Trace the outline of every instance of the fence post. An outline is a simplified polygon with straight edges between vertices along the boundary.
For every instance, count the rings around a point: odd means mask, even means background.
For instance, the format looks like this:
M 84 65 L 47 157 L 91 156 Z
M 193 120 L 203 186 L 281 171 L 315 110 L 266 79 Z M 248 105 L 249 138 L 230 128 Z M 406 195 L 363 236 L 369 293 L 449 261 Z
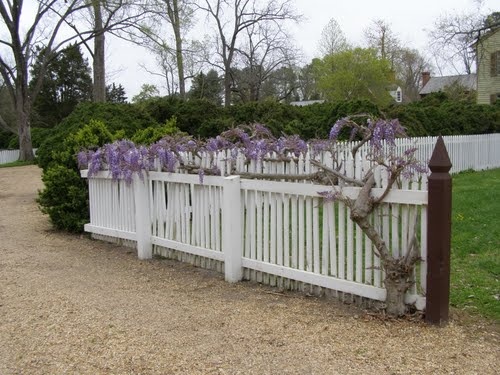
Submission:
M 138 258 L 141 259 L 152 259 L 151 225 L 149 200 L 148 177 L 144 176 L 142 180 L 138 175 L 134 175 L 133 179 L 133 183 L 135 203 L 135 214 L 136 234 Z
M 243 275 L 242 262 L 242 234 L 241 211 L 240 176 L 231 176 L 224 178 L 223 191 L 222 231 L 222 247 L 224 254 L 225 263 L 224 267 L 225 275 L 225 280 L 229 282 L 236 282 L 241 280 Z
M 427 258 L 427 284 L 425 321 L 432 324 L 440 324 L 448 322 L 449 306 L 450 274 L 451 221 L 452 197 L 452 180 L 449 172 L 451 168 L 451 162 L 443 140 L 441 136 L 437 140 L 429 165 L 431 173 L 428 179 L 428 205 L 427 226 L 428 230 L 427 247 L 428 251 Z

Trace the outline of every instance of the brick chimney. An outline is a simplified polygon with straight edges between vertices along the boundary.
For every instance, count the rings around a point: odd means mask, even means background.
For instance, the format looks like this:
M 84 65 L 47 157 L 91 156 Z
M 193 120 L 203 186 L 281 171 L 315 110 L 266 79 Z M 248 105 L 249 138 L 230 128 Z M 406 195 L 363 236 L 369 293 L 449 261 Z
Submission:
M 427 84 L 431 77 L 430 74 L 430 72 L 422 72 L 422 88 Z

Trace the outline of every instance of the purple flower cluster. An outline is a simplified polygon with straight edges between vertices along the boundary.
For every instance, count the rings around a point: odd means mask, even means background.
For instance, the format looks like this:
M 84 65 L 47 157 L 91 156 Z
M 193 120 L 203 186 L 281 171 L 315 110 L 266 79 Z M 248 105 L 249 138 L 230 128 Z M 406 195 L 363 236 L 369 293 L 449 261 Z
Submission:
M 348 117 L 345 117 L 338 120 L 337 120 L 331 129 L 329 135 L 329 139 L 336 142 L 341 131 L 345 126 L 349 124 L 350 120 Z
M 405 137 L 406 135 L 404 129 L 401 125 L 397 119 L 389 120 L 379 119 L 375 121 L 369 118 L 367 122 L 367 127 L 371 133 L 370 140 L 370 144 L 373 148 L 377 150 L 382 150 L 384 140 L 391 147 L 395 146 L 395 141 L 396 137 Z
M 248 160 L 260 160 L 273 152 L 280 156 L 286 156 L 290 154 L 297 157 L 301 154 L 305 154 L 308 149 L 307 143 L 297 135 L 287 136 L 283 136 L 279 138 L 274 137 L 271 131 L 261 124 L 253 124 L 255 125 L 234 128 L 229 130 L 214 138 L 208 139 L 202 148 L 206 151 L 214 153 L 218 151 L 226 150 L 230 150 L 231 157 L 235 158 L 240 151 Z
M 142 177 L 142 172 L 150 170 L 154 162 L 154 158 L 150 153 L 148 149 L 143 146 L 137 147 L 133 142 L 126 140 L 121 140 L 104 146 L 96 151 L 83 151 L 79 153 L 78 160 L 80 167 L 88 167 L 88 172 L 89 176 L 93 176 L 106 167 L 109 171 L 113 179 L 122 179 L 131 183 L 133 174 L 136 173 Z
M 267 157 L 299 157 L 310 151 L 312 159 L 329 150 L 333 150 L 342 128 L 351 127 L 351 141 L 359 132 L 365 141 L 369 141 L 370 149 L 367 155 L 370 161 L 384 165 L 391 173 L 400 173 L 406 176 L 427 172 L 427 167 L 416 160 L 415 155 L 416 149 L 408 149 L 402 155 L 398 154 L 395 141 L 396 137 L 404 135 L 404 130 L 398 120 L 377 120 L 369 119 L 365 125 L 361 125 L 347 117 L 337 121 L 331 129 L 329 140 L 313 140 L 308 144 L 297 135 L 276 137 L 265 126 L 258 124 L 234 128 L 204 142 L 187 136 L 167 136 L 148 147 L 137 146 L 131 141 L 123 140 L 108 144 L 95 151 L 83 151 L 78 154 L 78 162 L 81 168 L 88 168 L 90 177 L 102 170 L 108 170 L 113 179 L 123 179 L 130 183 L 134 174 L 138 174 L 142 178 L 144 172 L 159 168 L 164 171 L 174 172 L 181 166 L 197 164 L 202 154 L 209 155 L 209 165 L 204 167 L 193 165 L 202 182 L 205 174 L 221 174 L 215 163 L 217 154 L 223 152 L 234 160 L 240 154 L 251 160 L 261 160 Z M 321 195 L 329 199 L 335 199 L 334 192 L 330 192 L 331 196 L 324 191 Z

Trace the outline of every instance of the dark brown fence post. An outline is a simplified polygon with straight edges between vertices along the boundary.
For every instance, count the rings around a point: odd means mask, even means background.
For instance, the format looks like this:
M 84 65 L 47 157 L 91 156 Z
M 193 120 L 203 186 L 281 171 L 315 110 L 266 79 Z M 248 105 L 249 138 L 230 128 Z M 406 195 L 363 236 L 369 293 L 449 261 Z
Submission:
M 428 180 L 428 202 L 427 225 L 428 234 L 427 243 L 427 283 L 425 320 L 431 324 L 442 324 L 448 322 L 449 308 L 450 274 L 451 223 L 452 195 L 452 181 L 449 171 L 452 165 L 442 137 L 438 137 L 429 165 L 431 173 Z

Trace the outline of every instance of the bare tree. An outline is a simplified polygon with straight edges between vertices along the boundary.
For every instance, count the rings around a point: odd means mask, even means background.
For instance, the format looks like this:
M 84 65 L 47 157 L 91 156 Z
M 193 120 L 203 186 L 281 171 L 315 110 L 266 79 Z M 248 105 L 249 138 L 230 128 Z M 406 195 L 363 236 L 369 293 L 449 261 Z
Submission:
M 421 55 L 418 50 L 407 48 L 405 48 L 400 50 L 395 64 L 396 78 L 401 85 L 404 93 L 403 97 L 405 101 L 413 101 L 419 98 L 418 92 L 419 92 L 422 73 L 431 69 L 431 65 L 424 56 Z
M 380 19 L 372 21 L 371 26 L 364 30 L 364 36 L 369 47 L 377 50 L 380 58 L 385 59 L 389 61 L 393 70 L 396 59 L 401 48 L 399 39 L 386 21 Z
M 440 70 L 447 70 L 451 69 L 460 74 L 464 73 L 470 74 L 474 71 L 474 67 L 476 60 L 475 52 L 473 46 L 483 34 L 494 28 L 500 27 L 500 15 L 498 11 L 488 15 L 482 9 L 483 5 L 483 1 L 477 1 L 477 6 L 475 10 L 469 13 L 465 13 L 446 14 L 438 18 L 434 24 L 434 27 L 428 33 L 431 49 L 436 58 L 436 64 Z
M 482 17 L 476 14 L 463 14 L 459 15 L 448 15 L 440 17 L 435 23 L 433 29 L 428 33 L 431 40 L 431 48 L 434 54 L 437 58 L 436 64 L 442 69 L 452 68 L 457 73 L 463 73 L 470 74 L 474 71 L 475 56 L 471 46 L 474 42 L 476 38 L 475 30 L 481 25 Z
M 105 32 L 103 26 L 103 22 L 101 0 L 92 0 L 92 7 L 94 15 L 94 31 L 95 31 L 93 56 L 93 102 L 105 102 L 106 100 L 105 64 Z
M 224 73 L 224 102 L 227 107 L 231 104 L 233 78 L 232 73 L 233 64 L 237 51 L 238 43 L 243 33 L 257 24 L 275 23 L 282 28 L 279 24 L 286 20 L 299 20 L 300 18 L 294 11 L 292 7 L 293 0 L 265 0 L 261 1 L 241 0 L 201 0 L 197 7 L 206 13 L 208 18 L 215 23 L 215 33 L 216 53 L 219 58 L 219 62 L 212 62 L 213 65 L 221 68 Z
M 239 95 L 243 102 L 250 101 L 257 101 L 261 99 L 261 89 L 264 82 L 268 80 L 275 71 L 282 67 L 290 67 L 294 64 L 297 53 L 292 46 L 290 42 L 290 36 L 281 28 L 272 23 L 256 23 L 247 28 L 244 33 L 246 40 L 236 49 L 237 53 L 235 57 L 235 65 L 241 66 L 240 74 L 234 74 L 235 68 L 232 75 L 233 79 L 232 88 L 233 93 Z M 246 87 L 246 90 L 242 90 L 242 86 Z
M 332 17 L 327 24 L 323 29 L 321 35 L 318 47 L 321 56 L 325 56 L 348 49 L 350 47 L 344 34 L 337 21 Z
M 67 24 L 76 34 L 80 35 L 80 43 L 84 45 L 91 56 L 93 60 L 93 101 L 98 102 L 106 102 L 106 96 L 105 41 L 107 32 L 125 40 L 128 30 L 135 28 L 148 13 L 147 9 L 132 0 L 86 0 L 89 4 L 87 16 L 80 12 L 78 22 L 68 21 Z M 93 34 L 93 46 L 89 45 L 89 40 L 85 37 L 89 32 Z
M 85 1 L 77 0 L 62 2 L 55 0 L 37 2 L 37 9 L 28 23 L 29 16 L 23 14 L 24 1 L 20 0 L 0 0 L 0 14 L 4 24 L 0 28 L 0 44 L 3 48 L 0 57 L 0 73 L 15 106 L 17 127 L 20 149 L 20 160 L 33 160 L 33 156 L 30 124 L 31 106 L 40 90 L 47 65 L 61 47 L 77 37 L 76 33 L 63 38 L 58 38 L 59 33 L 64 27 L 66 23 L 72 22 L 73 15 L 89 6 Z M 43 45 L 45 53 L 39 58 L 41 72 L 39 78 L 32 86 L 28 85 L 29 68 L 36 45 Z M 86 41 L 93 37 L 92 31 L 79 36 Z M 20 27 L 22 23 L 24 27 Z
M 135 43 L 145 47 L 155 55 L 158 64 L 162 71 L 160 73 L 146 69 L 150 74 L 161 76 L 167 81 L 168 94 L 178 92 L 183 99 L 186 95 L 186 82 L 191 76 L 186 73 L 186 66 L 187 60 L 190 60 L 190 55 L 194 53 L 189 46 L 186 39 L 186 35 L 191 27 L 194 11 L 190 0 L 149 0 L 142 3 L 142 8 L 149 14 L 148 18 L 143 20 L 133 29 L 129 30 L 129 38 Z M 174 74 L 177 78 L 173 79 Z

